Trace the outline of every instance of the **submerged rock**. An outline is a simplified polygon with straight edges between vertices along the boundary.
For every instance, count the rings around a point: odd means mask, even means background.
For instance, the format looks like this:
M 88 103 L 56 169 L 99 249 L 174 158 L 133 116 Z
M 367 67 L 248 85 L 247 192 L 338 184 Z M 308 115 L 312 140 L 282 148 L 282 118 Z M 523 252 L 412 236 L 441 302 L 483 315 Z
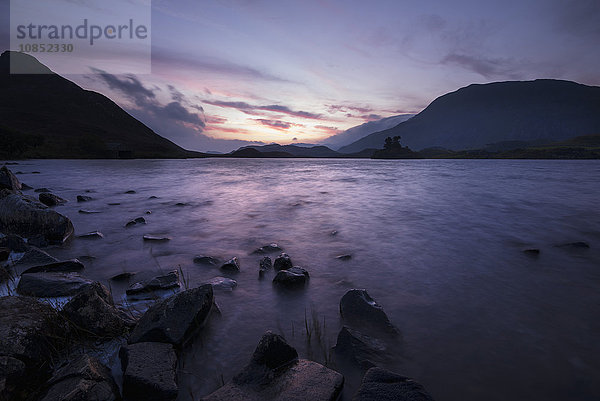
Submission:
M 340 255 L 336 256 L 336 259 L 344 261 L 350 260 L 352 257 L 352 255 L 350 254 L 342 254 L 344 255 Z
M 0 169 L 0 189 L 5 189 L 9 191 L 14 192 L 18 191 L 22 189 L 22 185 L 17 178 L 12 172 L 12 171 L 5 166 Z
M 144 235 L 143 238 L 144 241 L 163 242 L 170 241 L 171 238 L 169 237 L 164 237 L 149 235 Z
M 177 397 L 178 391 L 176 380 L 176 369 L 177 357 L 171 344 L 155 342 L 141 342 L 121 348 L 120 355 L 124 374 L 123 379 L 123 394 L 126 399 L 133 400 L 161 401 L 166 400 L 173 400 Z
M 42 188 L 37 188 L 33 191 L 36 193 L 40 193 L 51 192 L 51 189 L 44 187 L 40 187 Z
M 36 273 L 47 272 L 77 272 L 82 270 L 86 267 L 77 259 L 71 259 L 71 260 L 52 262 L 52 263 L 34 266 L 22 272 L 22 274 Z
M 278 252 L 282 251 L 282 249 L 279 245 L 275 243 L 271 243 L 271 244 L 266 245 L 259 248 L 253 251 L 252 254 L 262 254 Z
M 74 296 L 64 307 L 60 314 L 66 317 L 69 322 L 75 325 L 82 335 L 104 338 L 110 338 L 119 336 L 125 333 L 128 329 L 134 325 L 134 321 L 124 313 L 115 307 L 112 297 L 107 288 L 100 283 L 96 282 L 85 288 Z
M 336 344 L 334 348 L 337 358 L 344 359 L 356 364 L 361 368 L 366 370 L 372 367 L 376 366 L 376 362 L 383 360 L 385 356 L 386 347 L 383 342 L 375 338 L 363 334 L 344 325 L 338 335 Z
M 340 299 L 340 313 L 342 317 L 350 326 L 358 328 L 365 328 L 369 330 L 381 331 L 393 335 L 398 334 L 397 330 L 391 323 L 383 310 L 382 306 L 370 297 L 366 290 L 362 289 L 351 289 Z
M 576 241 L 578 242 L 567 243 L 559 245 L 556 246 L 560 248 L 575 250 L 578 249 L 589 249 L 590 247 L 591 246 L 587 243 L 582 241 Z
M 146 221 L 144 217 L 138 217 L 130 221 L 125 224 L 125 227 L 129 227 L 134 226 L 140 224 L 146 224 Z
M 56 195 L 49 192 L 42 192 L 44 193 L 40 193 L 38 197 L 39 201 L 49 207 L 54 206 L 61 205 L 67 202 L 68 201 Z
M 270 258 L 266 256 L 264 258 L 260 260 L 259 265 L 259 277 L 263 277 L 266 272 L 272 268 L 272 263 L 271 258 Z
M 275 259 L 273 267 L 276 271 L 289 269 L 293 267 L 293 265 L 291 259 L 288 254 L 284 253 L 282 253 Z
M 21 189 L 22 191 L 31 190 L 34 188 L 30 186 L 25 183 L 21 183 Z
M 179 275 L 178 271 L 174 270 L 164 275 L 157 276 L 148 281 L 144 282 L 139 282 L 135 283 L 129 287 L 126 291 L 126 295 L 132 295 L 149 292 L 162 291 L 180 287 L 179 279 Z
M 237 257 L 233 257 L 233 258 L 224 263 L 220 268 L 225 271 L 239 272 L 240 270 L 240 265 L 238 260 Z
M 87 202 L 93 200 L 93 198 L 89 196 L 83 195 L 77 195 L 76 200 L 77 198 L 77 202 Z
M 215 290 L 232 291 L 237 285 L 237 281 L 232 279 L 223 277 L 217 276 L 206 281 L 201 284 L 203 285 L 207 284 L 212 286 L 214 291 Z
M 339 396 L 343 386 L 344 379 L 342 375 L 319 364 L 311 361 L 297 359 L 298 355 L 295 349 L 287 344 L 284 338 L 268 331 L 261 339 L 248 365 L 227 384 L 204 398 L 205 401 L 265 401 L 278 400 L 295 401 L 314 400 L 335 401 Z
M 37 239 L 37 242 L 60 244 L 69 238 L 73 233 L 73 225 L 69 219 L 44 205 L 33 198 L 19 194 L 6 193 L 7 190 L 0 190 L 0 232 L 7 234 L 15 234 L 31 240 Z
M 538 257 L 540 254 L 540 250 L 538 249 L 526 249 L 522 251 L 524 252 L 523 253 L 528 256 L 534 257 Z
M 307 282 L 309 278 L 309 273 L 305 269 L 296 266 L 286 270 L 280 270 L 275 276 L 273 280 L 274 284 L 289 288 L 296 287 L 300 287 L 304 286 Z
M 131 333 L 129 340 L 130 344 L 142 342 L 164 342 L 180 346 L 191 338 L 197 329 L 203 326 L 211 311 L 214 301 L 212 285 L 203 285 L 196 288 L 184 291 L 154 304 L 141 318 Z
M 110 280 L 115 281 L 124 281 L 128 280 L 136 274 L 135 272 L 124 272 L 119 274 L 118 274 L 110 278 Z
M 78 213 L 83 214 L 96 214 L 101 213 L 101 211 L 89 210 L 84 209 L 80 209 L 78 212 Z
M 84 239 L 89 239 L 91 240 L 96 239 L 100 239 L 104 238 L 104 236 L 101 232 L 97 231 L 93 231 L 93 232 L 84 233 L 84 234 L 77 235 L 77 238 Z
M 220 263 L 218 259 L 210 256 L 200 255 L 194 257 L 193 262 L 196 264 L 198 264 L 210 266 L 216 266 Z
M 37 297 L 60 297 L 73 295 L 82 289 L 92 284 L 93 282 L 74 273 L 32 273 L 22 275 L 17 288 L 17 292 L 22 295 Z
M 411 379 L 394 373 L 378 367 L 373 367 L 366 372 L 364 376 L 360 387 L 357 393 L 352 400 L 355 401 L 433 401 L 433 399 L 427 392 L 423 386 Z
M 105 366 L 97 359 L 85 354 L 78 356 L 72 361 L 56 370 L 48 383 L 50 387 L 46 395 L 41 401 L 113 401 L 120 400 L 120 396 L 119 389 L 111 373 L 110 369 Z
M 136 191 L 134 190 L 129 190 L 123 193 L 127 194 L 136 194 Z

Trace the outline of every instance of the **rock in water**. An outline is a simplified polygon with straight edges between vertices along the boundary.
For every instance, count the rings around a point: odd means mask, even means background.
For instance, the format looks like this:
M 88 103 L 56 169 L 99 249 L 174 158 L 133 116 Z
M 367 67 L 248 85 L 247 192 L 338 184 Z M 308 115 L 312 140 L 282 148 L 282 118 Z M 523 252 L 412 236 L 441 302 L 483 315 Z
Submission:
M 279 245 L 275 243 L 271 243 L 271 244 L 266 245 L 259 248 L 253 251 L 252 254 L 264 254 L 269 253 L 280 252 L 282 249 Z
M 77 195 L 76 200 L 77 198 L 77 202 L 87 202 L 93 200 L 93 198 L 89 196 L 81 195 Z
M 409 378 L 394 373 L 378 367 L 373 367 L 366 372 L 364 376 L 360 387 L 357 393 L 352 400 L 355 401 L 433 401 L 433 399 L 427 392 L 422 385 Z
M 351 289 L 340 299 L 340 313 L 342 317 L 350 326 L 358 328 L 363 328 L 380 331 L 394 335 L 398 334 L 397 330 L 391 323 L 383 310 L 382 306 L 370 297 L 366 290 L 362 289 Z
M 352 255 L 350 254 L 342 254 L 344 255 L 340 255 L 336 256 L 336 259 L 344 261 L 350 260 L 352 257 Z
M 198 328 L 202 327 L 209 316 L 214 302 L 213 290 L 211 285 L 203 285 L 196 288 L 184 291 L 154 304 L 141 318 L 129 337 L 129 344 L 141 342 L 164 342 L 180 346 L 189 340 Z
M 216 266 L 219 264 L 219 260 L 216 258 L 210 256 L 200 255 L 199 255 L 194 257 L 193 262 L 197 264 L 200 264 L 210 266 Z
M 97 231 L 93 231 L 93 232 L 84 233 L 84 234 L 77 235 L 77 238 L 89 240 L 100 239 L 104 238 L 104 236 L 101 232 Z
M 259 277 L 262 278 L 266 272 L 272 268 L 272 263 L 271 258 L 270 258 L 266 256 L 259 262 Z
M 273 283 L 281 286 L 290 288 L 295 287 L 299 287 L 304 286 L 307 282 L 309 277 L 309 273 L 305 269 L 296 266 L 286 270 L 281 270 L 274 276 Z
M 0 189 L 5 189 L 14 193 L 14 192 L 18 191 L 22 189 L 22 185 L 14 174 L 4 165 L 0 170 Z
M 17 292 L 22 295 L 37 297 L 60 297 L 74 295 L 80 290 L 92 284 L 93 282 L 73 273 L 33 273 L 22 275 L 17 288 Z
M 44 193 L 40 193 L 38 197 L 39 201 L 49 207 L 54 206 L 61 205 L 67 202 L 68 201 L 54 194 L 47 192 L 42 192 Z
M 167 290 L 180 287 L 179 279 L 179 275 L 178 271 L 174 270 L 165 275 L 157 276 L 149 281 L 145 282 L 138 282 L 131 285 L 126 291 L 126 295 L 132 295 L 151 292 Z
M 167 237 L 163 237 L 150 235 L 144 235 L 143 238 L 144 241 L 148 241 L 161 242 L 170 241 L 171 238 Z
M 207 284 L 211 285 L 213 288 L 213 290 L 232 291 L 237 285 L 237 281 L 232 279 L 218 276 L 206 281 L 202 283 L 202 285 Z
M 176 368 L 177 358 L 172 345 L 158 342 L 142 342 L 121 348 L 120 355 L 124 372 L 123 381 L 123 394 L 125 399 L 154 401 L 173 400 L 177 397 L 178 389 L 176 382 Z
M 34 266 L 22 272 L 22 274 L 34 273 L 49 272 L 76 272 L 80 271 L 84 269 L 84 265 L 77 259 L 70 259 L 72 260 L 60 261 L 42 265 Z
M 377 365 L 374 363 L 385 359 L 386 345 L 381 341 L 351 329 L 344 325 L 338 335 L 336 344 L 334 348 L 337 357 L 348 360 L 353 363 L 357 364 L 360 368 L 366 370 Z
M 146 221 L 144 217 L 138 217 L 130 221 L 125 224 L 125 227 L 129 227 L 134 226 L 138 224 L 146 224 Z
M 260 341 L 249 364 L 229 383 L 204 398 L 205 401 L 271 401 L 278 400 L 292 401 L 317 400 L 334 401 L 340 395 L 344 380 L 342 375 L 317 363 L 305 360 L 298 360 L 298 355 L 295 349 L 287 344 L 283 337 L 267 331 Z
M 73 234 L 73 225 L 69 219 L 35 200 L 35 199 L 19 194 L 13 194 L 4 190 L 0 190 L 0 232 L 7 234 L 15 234 L 28 239 L 37 238 L 52 244 L 61 244 Z
M 290 256 L 285 253 L 283 253 L 275 259 L 274 264 L 273 266 L 276 271 L 289 269 L 293 267 L 292 260 L 291 262 Z
M 48 188 L 44 187 L 40 188 L 37 188 L 33 191 L 36 193 L 50 192 L 52 191 Z
M 81 329 L 81 335 L 104 338 L 111 338 L 124 334 L 128 328 L 134 325 L 133 320 L 126 316 L 125 313 L 116 308 L 108 289 L 100 283 L 97 282 L 85 288 L 74 296 L 64 307 L 61 313 L 64 316 L 79 329 Z
M 48 383 L 50 387 L 46 395 L 41 401 L 53 401 L 57 400 L 66 401 L 113 401 L 120 400 L 120 396 L 119 389 L 115 382 L 110 370 L 97 359 L 93 357 L 83 354 L 76 357 L 75 359 L 64 366 L 56 370 Z
M 118 274 L 110 278 L 110 280 L 115 281 L 126 281 L 128 280 L 136 274 L 135 272 L 124 272 L 119 274 Z
M 240 265 L 238 260 L 237 257 L 233 257 L 233 258 L 226 262 L 221 266 L 221 269 L 226 271 L 239 272 L 240 270 Z

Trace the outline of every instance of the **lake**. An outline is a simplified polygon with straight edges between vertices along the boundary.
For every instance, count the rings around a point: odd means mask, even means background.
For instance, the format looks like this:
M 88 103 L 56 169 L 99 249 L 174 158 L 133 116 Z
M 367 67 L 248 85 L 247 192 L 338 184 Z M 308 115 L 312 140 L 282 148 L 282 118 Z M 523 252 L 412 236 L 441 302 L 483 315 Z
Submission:
M 600 161 L 451 160 L 221 159 L 189 160 L 26 160 L 10 169 L 24 173 L 17 178 L 35 188 L 46 187 L 70 202 L 55 209 L 71 218 L 77 234 L 99 230 L 105 237 L 95 241 L 75 239 L 62 247 L 49 248 L 49 253 L 60 258 L 92 256 L 83 275 L 110 284 L 116 302 L 124 302 L 126 285 L 108 281 L 109 277 L 124 272 L 137 272 L 134 282 L 176 269 L 182 270 L 186 286 L 192 287 L 215 276 L 233 277 L 239 284 L 233 291 L 215 293 L 221 311 L 180 360 L 180 400 L 193 400 L 212 391 L 239 371 L 247 362 L 265 329 L 281 333 L 303 356 L 331 364 L 329 347 L 334 345 L 340 327 L 339 300 L 349 288 L 365 288 L 381 305 L 403 336 L 385 366 L 422 383 L 436 400 L 600 400 Z M 255 248 L 274 242 L 280 245 L 296 264 L 311 272 L 307 288 L 294 291 L 279 291 L 271 284 L 272 274 L 258 280 L 259 255 L 250 254 Z M 202 254 L 225 259 L 238 256 L 242 272 L 228 275 L 217 268 L 193 264 L 193 257 Z M 320 342 L 307 345 L 305 322 L 315 315 L 324 333 Z M 349 401 L 361 378 L 347 374 L 344 399 Z M 145 233 L 172 237 L 170 242 L 149 244 L 141 239 Z M 148 224 L 125 228 L 126 222 L 142 215 Z M 590 249 L 557 246 L 579 241 L 589 243 Z M 75 199 L 78 194 L 93 196 L 93 201 L 78 204 Z M 541 250 L 538 258 L 522 252 L 530 247 Z M 102 212 L 97 214 L 80 214 L 79 208 Z M 351 260 L 336 259 L 336 255 L 351 254 Z

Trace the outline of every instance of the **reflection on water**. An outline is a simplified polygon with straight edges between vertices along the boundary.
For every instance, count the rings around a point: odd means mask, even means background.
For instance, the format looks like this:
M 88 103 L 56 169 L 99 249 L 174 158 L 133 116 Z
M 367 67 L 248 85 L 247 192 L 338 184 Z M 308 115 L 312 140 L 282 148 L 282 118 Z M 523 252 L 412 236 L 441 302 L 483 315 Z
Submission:
M 387 367 L 421 381 L 437 400 L 587 400 L 600 398 L 600 215 L 598 211 L 600 165 L 597 161 L 423 160 L 410 161 L 233 159 L 228 160 L 28 161 L 12 168 L 26 173 L 17 177 L 33 187 L 48 187 L 71 202 L 56 209 L 72 218 L 77 234 L 98 230 L 106 237 L 96 241 L 77 240 L 49 251 L 59 257 L 95 256 L 87 260 L 86 276 L 106 282 L 109 277 L 124 272 L 136 272 L 135 281 L 180 267 L 191 286 L 216 276 L 227 276 L 239 281 L 236 289 L 215 295 L 223 316 L 215 318 L 181 361 L 182 400 L 197 399 L 231 378 L 247 361 L 266 328 L 284 334 L 303 356 L 329 362 L 328 346 L 334 345 L 340 322 L 337 302 L 350 287 L 365 288 L 384 308 L 403 336 Z M 258 280 L 259 256 L 250 254 L 255 248 L 276 241 L 298 264 L 311 272 L 310 284 L 305 290 L 290 292 L 276 291 L 270 279 Z M 237 255 L 243 270 L 237 274 L 224 273 L 213 267 L 193 264 L 194 255 L 210 255 L 224 260 Z M 314 312 L 325 327 L 321 344 L 306 345 L 305 318 Z M 591 244 L 591 249 L 570 250 L 554 246 L 580 240 Z M 173 238 L 162 244 L 143 242 L 144 233 Z M 123 299 L 126 284 L 110 283 L 116 299 Z M 359 382 L 347 379 L 345 399 L 349 399 Z M 74 198 L 87 190 L 94 200 L 78 204 Z M 127 222 L 142 215 L 148 223 L 125 228 Z M 542 250 L 538 258 L 531 257 L 521 251 L 530 247 Z M 102 212 L 97 214 L 78 213 L 79 208 Z M 335 258 L 350 253 L 349 261 Z

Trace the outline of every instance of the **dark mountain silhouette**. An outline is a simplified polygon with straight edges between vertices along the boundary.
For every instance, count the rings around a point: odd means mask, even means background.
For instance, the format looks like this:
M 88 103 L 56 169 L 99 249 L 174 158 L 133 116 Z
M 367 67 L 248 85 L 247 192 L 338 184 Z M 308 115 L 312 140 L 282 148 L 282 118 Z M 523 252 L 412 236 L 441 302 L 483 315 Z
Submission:
M 74 83 L 54 73 L 32 56 L 22 53 L 5 51 L 0 57 L 0 137 L 3 144 L 0 154 L 1 158 L 131 158 L 169 158 L 202 157 L 203 153 L 187 151 L 159 135 L 130 115 L 108 98 L 96 92 L 85 90 Z M 19 64 L 19 70 L 28 74 L 10 74 L 10 62 Z
M 306 147 L 294 145 L 281 145 L 275 143 L 267 145 L 259 146 L 254 145 L 241 148 L 236 152 L 245 149 L 254 149 L 262 153 L 269 153 L 278 152 L 282 154 L 286 153 L 287 154 L 294 157 L 321 157 L 325 158 L 330 157 L 337 157 L 341 155 L 325 146 L 318 146 Z
M 516 81 L 485 84 L 474 84 L 437 98 L 424 110 L 416 116 L 389 129 L 371 134 L 339 150 L 343 153 L 357 152 L 367 148 L 381 148 L 386 137 L 400 136 L 404 144 L 415 150 L 433 147 L 439 147 L 454 150 L 485 148 L 487 144 L 530 141 L 548 142 L 565 140 L 573 137 L 600 133 L 600 87 L 589 86 L 567 81 L 545 79 L 532 81 Z

